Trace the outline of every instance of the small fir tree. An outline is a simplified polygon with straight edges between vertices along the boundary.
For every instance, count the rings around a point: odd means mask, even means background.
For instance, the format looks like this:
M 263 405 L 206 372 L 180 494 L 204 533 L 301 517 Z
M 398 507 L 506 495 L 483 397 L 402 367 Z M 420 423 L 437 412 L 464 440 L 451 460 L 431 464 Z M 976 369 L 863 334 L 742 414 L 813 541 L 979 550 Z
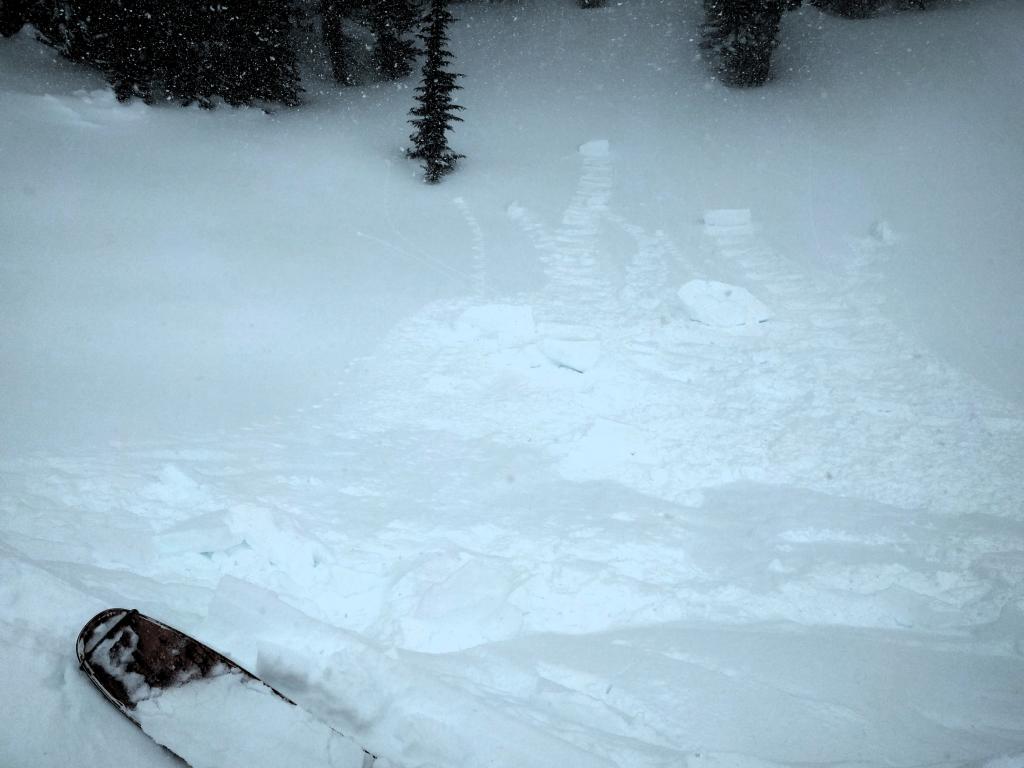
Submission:
M 413 70 L 413 65 L 419 50 L 411 37 L 416 30 L 420 17 L 420 9 L 417 0 L 373 0 L 368 9 L 368 19 L 375 38 L 372 66 L 379 77 L 386 79 L 398 79 L 408 76 Z
M 454 20 L 447 8 L 447 0 L 431 0 L 423 31 L 418 37 L 425 45 L 426 58 L 423 66 L 421 83 L 416 89 L 417 106 L 409 113 L 414 117 L 409 121 L 416 129 L 410 137 L 414 147 L 408 152 L 409 157 L 422 160 L 427 182 L 436 183 L 444 175 L 452 171 L 458 160 L 465 156 L 450 150 L 446 134 L 454 122 L 463 120 L 454 113 L 464 108 L 453 102 L 452 94 L 461 88 L 455 81 L 462 75 L 444 69 L 454 57 L 448 49 L 447 25 Z
M 712 55 L 713 63 L 725 83 L 738 86 L 754 86 L 763 84 L 769 79 L 772 53 L 777 46 L 781 16 L 787 0 L 704 0 L 705 20 L 702 30 L 701 47 Z

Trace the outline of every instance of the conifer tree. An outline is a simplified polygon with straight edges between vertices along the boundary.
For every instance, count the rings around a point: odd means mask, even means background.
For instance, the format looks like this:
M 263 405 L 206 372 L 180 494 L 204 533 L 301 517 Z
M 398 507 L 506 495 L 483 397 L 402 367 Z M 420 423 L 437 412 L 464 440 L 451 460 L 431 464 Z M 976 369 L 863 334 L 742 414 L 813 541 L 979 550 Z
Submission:
M 288 0 L 248 0 L 243 4 L 238 4 L 229 19 L 231 23 L 229 35 L 229 61 L 224 62 L 225 71 L 220 72 L 226 83 L 224 98 L 229 104 L 238 105 L 256 101 L 279 102 L 289 106 L 299 105 L 301 88 L 296 54 L 292 38 L 294 21 Z
M 578 0 L 579 7 L 585 9 L 602 7 L 604 4 L 604 0 Z
M 104 73 L 120 101 L 127 101 L 136 96 L 151 102 L 155 82 L 162 76 L 161 52 L 165 47 L 160 35 L 160 0 L 52 0 L 31 3 L 28 20 L 35 24 L 44 40 L 53 46 L 65 57 L 90 64 Z
M 111 0 L 92 31 L 101 40 L 95 44 L 102 50 L 100 65 L 105 71 L 119 101 L 126 102 L 135 97 L 141 98 L 147 103 L 152 103 L 154 87 L 164 74 L 165 66 L 162 56 L 168 46 L 164 34 L 162 7 L 160 0 Z
M 448 49 L 447 25 L 454 20 L 447 8 L 447 0 L 432 0 L 424 24 L 425 29 L 417 36 L 425 45 L 426 58 L 423 66 L 421 84 L 416 88 L 417 104 L 409 113 L 414 117 L 409 121 L 416 129 L 410 137 L 414 147 L 407 152 L 409 157 L 422 160 L 426 182 L 435 183 L 444 175 L 452 171 L 459 159 L 465 156 L 450 150 L 446 134 L 454 122 L 463 120 L 454 113 L 464 108 L 460 105 L 454 104 L 452 93 L 461 88 L 455 81 L 461 75 L 444 69 L 454 57 Z
M 260 101 L 297 105 L 301 90 L 293 39 L 293 0 L 247 0 L 243 3 L 152 0 L 34 0 L 31 18 L 45 40 L 67 58 L 88 63 L 104 72 L 119 100 L 126 101 L 138 97 L 150 102 L 158 91 L 186 105 L 197 101 L 203 106 L 212 107 L 217 97 L 234 106 Z
M 346 3 L 341 0 L 320 0 L 320 13 L 322 38 L 331 66 L 333 76 L 336 82 L 345 85 L 351 85 L 354 81 L 351 70 L 351 61 L 349 49 L 350 43 L 344 29 L 344 21 L 346 14 Z
M 0 36 L 9 37 L 17 33 L 24 25 L 28 20 L 28 9 L 26 0 L 0 0 Z
M 55 0 L 50 3 L 40 3 L 37 13 L 33 21 L 39 30 L 44 41 L 55 48 L 61 55 L 72 60 L 92 63 L 96 62 L 93 25 L 103 14 L 102 4 L 91 0 Z
M 882 5 L 882 0 L 812 0 L 813 4 L 826 11 L 848 18 L 867 18 L 874 15 Z
M 166 49 L 166 68 L 164 86 L 168 98 L 187 106 L 197 102 L 202 108 L 209 109 L 214 107 L 213 97 L 219 94 L 220 86 L 215 63 L 228 59 L 227 46 L 223 29 L 225 23 L 222 18 L 227 14 L 227 7 L 213 3 L 190 3 L 187 10 L 177 15 L 169 25 L 167 37 L 170 42 Z
M 372 60 L 373 70 L 383 79 L 399 79 L 411 74 L 416 56 L 419 52 L 415 43 L 410 37 L 416 30 L 420 16 L 419 4 L 414 0 L 372 0 L 368 10 L 368 19 L 375 38 L 375 45 Z
M 712 55 L 713 62 L 724 82 L 731 85 L 744 86 L 761 85 L 769 79 L 772 53 L 777 46 L 781 16 L 785 5 L 784 0 L 704 0 L 705 22 L 702 31 L 701 47 Z

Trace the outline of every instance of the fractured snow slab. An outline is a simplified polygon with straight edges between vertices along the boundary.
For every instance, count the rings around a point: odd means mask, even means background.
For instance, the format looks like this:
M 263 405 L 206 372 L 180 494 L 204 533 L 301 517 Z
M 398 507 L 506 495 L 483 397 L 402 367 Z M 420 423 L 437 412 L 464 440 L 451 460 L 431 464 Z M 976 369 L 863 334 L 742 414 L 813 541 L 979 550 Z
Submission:
M 772 314 L 768 307 L 742 287 L 710 280 L 693 280 L 688 282 L 679 289 L 678 295 L 690 319 L 709 326 L 722 329 L 747 329 L 756 330 L 758 325 L 770 319 Z
M 593 367 L 601 357 L 601 344 L 596 330 L 590 326 L 548 322 L 537 323 L 537 330 L 541 340 L 539 347 L 544 356 L 555 365 L 582 373 Z
M 200 514 L 182 521 L 155 536 L 154 541 L 160 552 L 166 555 L 189 553 L 210 553 L 228 550 L 243 543 L 244 538 L 232 530 L 228 525 L 222 512 Z
M 158 743 L 169 747 L 195 768 L 222 768 L 229 766 L 280 768 L 319 766 L 326 768 L 363 768 L 365 753 L 357 744 L 314 718 L 303 710 L 281 699 L 266 685 L 236 673 L 226 673 L 167 689 L 138 703 L 134 712 L 143 730 Z
M 577 340 L 545 339 L 540 344 L 541 352 L 555 365 L 583 373 L 595 366 L 601 355 L 601 343 L 596 340 Z

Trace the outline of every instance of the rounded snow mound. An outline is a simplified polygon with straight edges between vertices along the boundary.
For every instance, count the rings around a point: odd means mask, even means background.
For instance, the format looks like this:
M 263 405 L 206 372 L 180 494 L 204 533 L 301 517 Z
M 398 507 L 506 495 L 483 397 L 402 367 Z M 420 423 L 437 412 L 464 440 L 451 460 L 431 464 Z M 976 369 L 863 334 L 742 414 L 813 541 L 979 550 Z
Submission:
M 729 284 L 708 280 L 691 280 L 681 287 L 677 293 L 690 319 L 709 326 L 725 329 L 754 330 L 772 317 L 771 310 L 744 288 Z

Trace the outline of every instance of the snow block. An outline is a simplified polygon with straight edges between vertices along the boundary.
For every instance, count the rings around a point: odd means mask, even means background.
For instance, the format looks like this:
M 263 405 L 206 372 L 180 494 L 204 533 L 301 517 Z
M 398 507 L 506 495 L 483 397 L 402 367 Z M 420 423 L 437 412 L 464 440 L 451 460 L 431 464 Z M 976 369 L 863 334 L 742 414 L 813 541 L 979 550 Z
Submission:
M 562 323 L 542 322 L 537 324 L 538 335 L 542 338 L 539 347 L 543 355 L 553 364 L 582 373 L 593 367 L 601 356 L 601 347 L 597 331 L 589 326 Z
M 898 239 L 889 222 L 882 220 L 877 220 L 870 226 L 870 236 L 879 244 L 888 246 L 896 243 Z
M 771 318 L 773 313 L 764 304 L 744 288 L 737 286 L 710 280 L 693 280 L 682 286 L 677 293 L 690 319 L 709 326 L 720 328 L 732 328 L 755 327 Z
M 192 553 L 214 553 L 231 549 L 242 544 L 245 538 L 231 530 L 225 519 L 225 515 L 219 512 L 198 515 L 187 519 L 154 536 L 154 542 L 161 553 L 166 555 Z
M 719 228 L 726 227 L 730 228 L 750 226 L 752 222 L 751 211 L 748 209 L 716 209 L 705 211 L 703 218 L 703 222 L 707 228 Z
M 581 155 L 589 157 L 603 157 L 608 155 L 610 151 L 610 145 L 608 140 L 604 139 L 592 140 L 583 144 L 578 147 L 578 151 Z
M 471 307 L 463 312 L 456 322 L 455 328 L 461 337 L 467 338 L 487 337 L 496 338 L 508 344 L 527 343 L 537 336 L 532 307 L 528 305 L 492 304 Z
M 601 343 L 596 340 L 576 340 L 546 339 L 541 342 L 540 348 L 544 355 L 555 365 L 583 373 L 594 367 L 601 355 Z

